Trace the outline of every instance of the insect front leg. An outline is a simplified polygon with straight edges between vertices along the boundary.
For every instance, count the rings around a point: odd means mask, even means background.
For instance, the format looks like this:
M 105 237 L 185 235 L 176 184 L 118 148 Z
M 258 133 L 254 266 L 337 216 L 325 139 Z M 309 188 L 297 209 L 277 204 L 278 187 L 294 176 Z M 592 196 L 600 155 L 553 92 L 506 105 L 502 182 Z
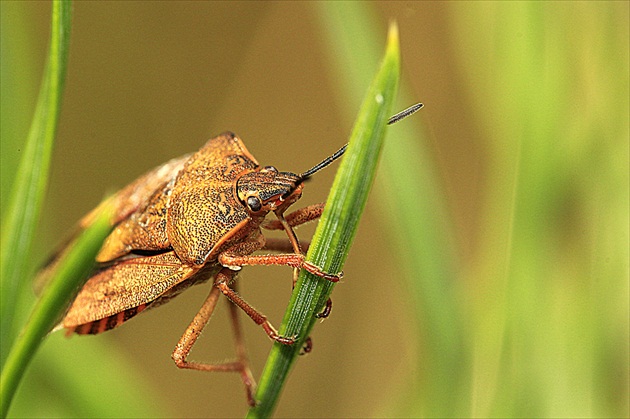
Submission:
M 219 255 L 218 260 L 223 266 L 232 266 L 232 267 L 248 265 L 285 265 L 297 268 L 303 268 L 312 273 L 332 282 L 338 282 L 342 275 L 333 275 L 322 272 L 321 269 L 304 261 L 304 254 L 295 254 L 263 255 L 238 254 L 239 250 L 243 251 L 248 250 L 247 242 L 236 245 L 230 249 Z M 269 336 L 277 342 L 279 337 L 276 331 L 266 319 L 267 318 L 263 316 L 237 296 L 241 303 L 232 299 L 227 293 L 231 291 L 227 284 L 223 284 L 221 289 L 233 302 L 241 307 L 257 324 L 261 324 Z M 322 313 L 315 315 L 319 318 L 327 318 L 332 308 L 332 300 L 329 298 Z M 306 345 L 303 349 L 304 354 L 310 352 L 312 348 L 312 341 L 309 336 Z M 262 316 L 261 318 L 256 318 L 255 315 Z M 240 303 L 247 305 L 247 309 Z M 295 275 L 293 285 L 295 286 Z M 248 310 L 253 310 L 252 314 Z
M 266 221 L 260 226 L 266 229 L 271 230 L 289 229 L 291 232 L 287 231 L 291 241 L 291 235 L 294 235 L 292 228 L 317 219 L 321 216 L 325 203 L 318 203 L 297 210 L 285 216 L 278 215 L 279 219 Z M 278 258 L 274 263 L 272 255 L 270 260 L 263 263 L 259 263 L 252 260 L 250 264 L 270 264 L 291 266 L 295 268 L 303 268 L 315 275 L 334 282 L 338 282 L 343 275 L 342 273 L 334 274 L 325 273 L 318 267 L 309 262 L 304 261 L 304 254 L 294 254 L 294 258 L 281 258 L 289 255 L 276 255 Z M 270 240 L 265 248 L 272 250 L 286 251 L 288 249 L 285 242 L 277 240 Z M 288 227 L 284 226 L 281 219 L 283 217 Z
M 256 385 L 250 370 L 241 332 L 234 306 L 230 304 L 231 315 L 236 345 L 237 361 L 221 364 L 211 364 L 186 361 L 193 346 L 212 315 L 217 303 L 221 291 L 217 287 L 212 287 L 210 293 L 200 309 L 178 342 L 175 349 L 171 355 L 177 367 L 184 369 L 190 369 L 204 371 L 231 372 L 239 372 L 246 389 L 249 405 L 255 406 L 254 394 Z

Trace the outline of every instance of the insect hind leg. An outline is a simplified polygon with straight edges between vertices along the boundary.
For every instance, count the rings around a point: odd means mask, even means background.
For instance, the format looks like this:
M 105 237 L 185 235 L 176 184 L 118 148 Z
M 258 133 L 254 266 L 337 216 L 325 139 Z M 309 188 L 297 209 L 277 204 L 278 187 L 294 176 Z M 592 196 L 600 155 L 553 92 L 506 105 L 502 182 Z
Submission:
M 177 344 L 172 354 L 173 359 L 178 368 L 205 371 L 228 372 L 236 372 L 240 374 L 246 389 L 248 402 L 251 406 L 255 405 L 254 395 L 256 384 L 251 373 L 249 366 L 239 322 L 236 315 L 236 307 L 230 303 L 230 310 L 236 345 L 237 361 L 220 364 L 213 364 L 193 362 L 186 361 L 193 346 L 211 317 L 218 301 L 220 294 L 220 290 L 213 286 L 207 298 L 200 309 L 191 322 Z
M 256 385 L 256 383 L 251 372 L 241 325 L 238 316 L 238 307 L 230 301 L 228 302 L 235 344 L 235 348 L 238 361 L 242 367 L 240 371 L 241 378 L 246 388 L 247 396 L 249 404 L 253 406 L 256 404 L 254 396 Z

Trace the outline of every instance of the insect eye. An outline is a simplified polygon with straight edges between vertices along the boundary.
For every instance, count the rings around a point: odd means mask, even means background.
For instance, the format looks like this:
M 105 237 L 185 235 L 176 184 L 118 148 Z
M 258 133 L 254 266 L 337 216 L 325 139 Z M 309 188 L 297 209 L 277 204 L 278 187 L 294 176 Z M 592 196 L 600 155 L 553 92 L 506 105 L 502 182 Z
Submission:
M 251 196 L 247 198 L 247 204 L 249 208 L 252 212 L 257 212 L 261 210 L 262 206 L 261 200 L 257 197 L 255 196 Z
M 264 171 L 277 173 L 279 171 L 273 166 L 265 166 L 263 169 Z

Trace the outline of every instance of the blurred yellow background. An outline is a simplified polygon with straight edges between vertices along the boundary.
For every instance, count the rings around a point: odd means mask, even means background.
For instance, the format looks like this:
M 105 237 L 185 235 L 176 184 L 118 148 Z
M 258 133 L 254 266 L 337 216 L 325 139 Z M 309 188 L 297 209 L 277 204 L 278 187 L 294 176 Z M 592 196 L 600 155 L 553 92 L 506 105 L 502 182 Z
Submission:
M 417 195 L 413 185 L 426 181 L 401 174 L 393 180 L 381 171 L 345 268 L 345 279 L 334 291 L 332 316 L 313 330 L 314 351 L 298 361 L 278 405 L 277 417 L 470 416 L 628 416 L 628 48 L 629 7 L 627 2 L 498 3 L 492 2 L 370 2 L 351 7 L 337 2 L 75 2 L 68 73 L 48 195 L 35 248 L 34 267 L 41 263 L 79 218 L 95 206 L 103 196 L 171 158 L 197 150 L 208 139 L 228 129 L 237 133 L 260 163 L 295 172 L 305 171 L 345 143 L 362 96 L 346 86 L 348 75 L 360 73 L 368 80 L 375 74 L 378 54 L 369 68 L 356 68 L 348 54 L 334 59 L 335 18 L 353 26 L 352 7 L 361 7 L 372 19 L 365 38 L 352 39 L 358 48 L 376 38 L 375 52 L 383 51 L 388 20 L 396 20 L 400 28 L 403 86 L 396 111 L 421 100 L 426 108 L 402 124 L 410 126 L 436 180 L 434 195 Z M 106 413 L 137 416 L 209 417 L 243 416 L 247 407 L 239 376 L 177 370 L 169 354 L 208 292 L 206 284 L 189 290 L 167 305 L 145 313 L 119 328 L 99 336 L 64 338 L 62 332 L 51 335 L 32 364 L 10 414 L 17 416 L 92 416 Z M 32 115 L 49 36 L 50 6 L 48 2 L 2 2 L 2 204 Z M 409 260 L 428 253 L 413 245 L 413 215 L 416 201 L 419 209 L 436 204 L 452 252 L 447 302 L 427 289 Z M 290 268 L 246 268 L 238 280 L 244 297 L 278 326 L 290 297 Z M 223 361 L 234 354 L 223 303 L 192 353 L 196 361 Z M 256 325 L 244 323 L 254 375 L 259 375 L 272 343 Z M 310 180 L 298 206 L 324 201 L 335 171 L 331 167 Z M 445 331 L 458 342 L 443 350 L 436 341 Z M 117 382 L 99 371 L 120 372 L 121 394 L 116 393 Z M 390 200 L 386 188 L 395 188 L 406 200 Z M 104 411 L 90 410 L 105 393 Z M 306 240 L 314 228 L 300 228 L 297 235 Z M 385 141 L 396 144 L 394 129 Z

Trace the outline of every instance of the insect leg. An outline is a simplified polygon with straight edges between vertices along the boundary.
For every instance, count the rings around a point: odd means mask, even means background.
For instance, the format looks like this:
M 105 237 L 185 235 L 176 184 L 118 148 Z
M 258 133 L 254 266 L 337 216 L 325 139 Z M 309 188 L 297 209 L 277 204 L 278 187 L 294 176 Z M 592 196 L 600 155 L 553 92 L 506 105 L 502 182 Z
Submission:
M 332 299 L 330 298 L 329 297 L 325 304 L 324 310 L 322 312 L 315 315 L 318 318 L 324 319 L 328 317 L 329 316 L 332 309 Z
M 282 229 L 286 230 L 290 240 L 294 234 L 292 228 L 316 219 L 320 217 L 324 208 L 324 203 L 319 203 L 308 206 L 295 211 L 285 216 L 277 214 L 279 219 L 266 221 L 260 226 L 270 230 L 278 230 Z M 313 274 L 336 283 L 342 278 L 342 273 L 336 274 L 331 274 L 325 273 L 318 267 L 309 262 L 305 262 L 303 254 L 294 249 L 296 244 L 292 243 L 295 254 L 290 262 L 285 256 L 290 255 L 267 255 L 268 260 L 263 262 L 251 260 L 248 264 L 283 265 L 291 266 L 295 268 L 303 268 Z M 284 241 L 269 239 L 269 243 L 265 244 L 266 249 L 273 250 L 285 251 L 289 249 Z M 282 225 L 284 221 L 287 225 Z M 282 259 L 287 262 L 281 262 Z M 258 256 L 250 256 L 253 258 Z
M 280 252 L 285 253 L 290 253 L 293 251 L 293 247 L 290 241 L 285 238 L 279 238 L 273 237 L 271 238 L 266 238 L 266 243 L 262 250 L 267 250 Z M 301 240 L 300 245 L 305 253 L 308 248 L 308 243 L 304 244 Z
M 218 301 L 220 291 L 213 286 L 206 300 L 178 342 L 175 349 L 172 354 L 172 358 L 178 367 L 184 369 L 190 369 L 204 371 L 233 372 L 239 372 L 247 389 L 247 395 L 250 405 L 254 405 L 253 392 L 255 384 L 248 366 L 247 361 L 242 344 L 242 337 L 240 334 L 240 329 L 235 328 L 235 334 L 237 342 L 240 341 L 240 345 L 237 343 L 237 354 L 239 361 L 221 364 L 210 364 L 194 362 L 190 362 L 186 360 L 193 346 L 200 335 L 202 330 L 210 319 Z
M 275 251 L 288 252 L 292 251 L 292 246 L 290 242 L 285 239 L 268 238 L 265 245 L 263 249 Z M 327 318 L 330 314 L 332 307 L 332 300 L 329 298 L 326 302 L 325 308 L 321 313 L 317 313 L 315 316 L 322 319 Z M 303 355 L 311 352 L 313 345 L 311 337 L 308 337 L 305 342 L 304 346 L 301 351 L 299 355 Z M 305 252 L 308 248 L 308 243 L 301 242 L 301 246 L 303 247 Z M 295 280 L 292 286 L 295 287 Z
M 291 242 L 284 239 L 274 238 L 268 238 L 263 249 L 268 250 L 281 252 L 286 253 L 290 253 L 295 250 Z M 294 288 L 298 278 L 299 270 L 300 269 L 294 268 L 294 272 L 292 285 L 292 289 Z M 305 254 L 308 249 L 310 242 L 300 242 L 300 247 L 303 248 L 302 253 Z
M 241 326 L 238 316 L 237 306 L 231 302 L 228 302 L 235 343 L 235 347 L 238 361 L 242 365 L 241 374 L 241 378 L 246 388 L 248 401 L 251 406 L 255 406 L 256 403 L 254 397 L 256 383 L 251 372 Z
M 295 268 L 302 268 L 315 275 L 333 282 L 338 282 L 341 278 L 343 274 L 331 274 L 323 272 L 320 268 L 311 263 L 304 260 L 306 258 L 301 254 L 288 254 L 266 255 L 238 255 L 234 254 L 229 250 L 219 255 L 218 260 L 223 266 L 235 266 L 258 265 L 272 265 L 289 266 Z
M 324 203 L 319 203 L 317 204 L 313 204 L 297 210 L 285 216 L 287 221 L 290 226 L 295 227 L 317 219 L 321 216 L 324 208 Z M 282 223 L 278 220 L 267 220 L 260 226 L 269 230 L 282 230 L 283 228 Z
M 308 336 L 304 343 L 302 348 L 299 353 L 300 356 L 306 355 L 312 351 L 313 347 L 313 342 L 312 337 Z M 324 310 L 320 313 L 315 314 L 315 318 L 321 318 L 323 319 L 329 316 L 332 309 L 332 302 L 331 298 L 328 298 Z
M 299 353 L 300 357 L 301 356 L 305 355 L 311 352 L 313 348 L 313 345 L 311 337 L 309 335 L 305 341 L 303 346 Z
M 263 327 L 268 336 L 273 340 L 280 343 L 288 345 L 295 343 L 295 337 L 285 337 L 280 335 L 267 319 L 265 315 L 259 312 L 239 296 L 228 284 L 236 273 L 227 268 L 223 268 L 217 275 L 215 281 L 215 285 L 229 300 L 240 308 L 257 324 Z
M 272 238 L 268 238 L 265 245 L 263 249 L 275 251 L 290 252 L 292 249 L 290 242 L 283 239 Z M 316 316 L 319 318 L 327 318 L 331 312 L 332 306 L 332 300 L 329 298 L 323 311 Z M 301 242 L 301 245 L 307 249 L 308 249 L 308 243 Z

